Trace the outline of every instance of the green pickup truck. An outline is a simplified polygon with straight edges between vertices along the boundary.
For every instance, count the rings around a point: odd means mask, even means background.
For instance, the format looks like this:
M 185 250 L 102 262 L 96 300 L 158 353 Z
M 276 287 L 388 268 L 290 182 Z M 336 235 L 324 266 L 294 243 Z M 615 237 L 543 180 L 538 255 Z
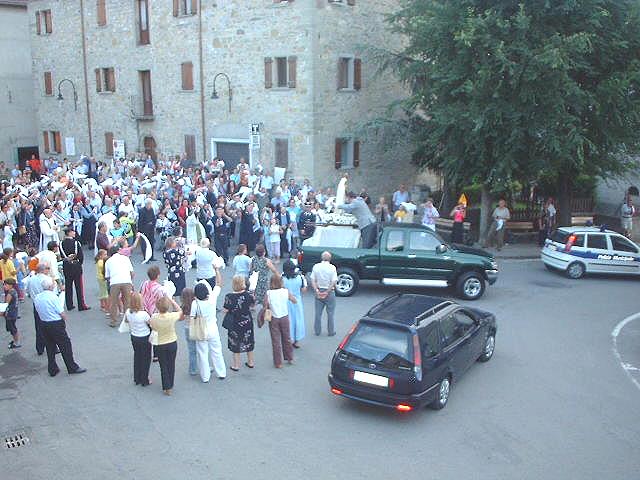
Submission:
M 332 254 L 332 263 L 337 267 L 338 279 L 336 287 L 336 295 L 345 297 L 353 295 L 357 290 L 360 280 L 376 280 L 385 285 L 400 286 L 453 287 L 461 298 L 471 300 L 479 299 L 483 294 L 487 283 L 491 285 L 496 282 L 498 274 L 497 264 L 492 256 L 483 250 L 459 245 L 447 245 L 436 233 L 424 226 L 416 224 L 389 224 L 383 226 L 379 235 L 377 245 L 370 249 L 340 247 L 331 243 L 341 243 L 340 235 L 326 235 L 323 242 L 311 247 L 307 242 L 299 249 L 298 264 L 303 272 L 310 273 L 314 264 L 320 262 L 321 253 L 326 250 Z

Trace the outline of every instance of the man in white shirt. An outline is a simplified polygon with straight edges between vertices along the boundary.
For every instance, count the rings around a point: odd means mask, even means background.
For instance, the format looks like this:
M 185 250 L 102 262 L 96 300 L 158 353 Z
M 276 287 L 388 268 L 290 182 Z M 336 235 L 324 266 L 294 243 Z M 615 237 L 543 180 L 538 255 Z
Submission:
M 59 238 L 58 234 L 59 228 L 54 219 L 52 210 L 50 208 L 46 208 L 40 216 L 39 220 L 40 230 L 41 231 L 40 250 L 44 250 L 48 246 L 49 242 L 53 241 L 57 242 Z
M 108 283 L 109 287 L 110 317 L 110 326 L 115 328 L 118 324 L 118 309 L 121 296 L 124 304 L 124 312 L 128 308 L 131 295 L 133 288 L 133 279 L 134 273 L 132 263 L 128 257 L 119 253 L 117 247 L 113 247 L 111 256 L 105 263 L 105 278 Z
M 58 287 L 60 287 L 60 275 L 58 267 L 58 253 L 59 249 L 58 242 L 54 240 L 47 242 L 47 249 L 40 252 L 36 255 L 39 264 L 45 265 L 49 268 L 48 273 L 49 277 L 55 282 Z
M 200 242 L 200 247 L 196 252 L 195 256 L 196 262 L 196 277 L 197 281 L 204 280 L 213 288 L 216 286 L 216 275 L 215 271 L 220 262 L 216 253 L 212 250 L 210 250 L 210 240 L 207 238 L 203 238 Z
M 321 335 L 321 322 L 324 309 L 326 308 L 328 320 L 328 336 L 332 336 L 336 335 L 334 321 L 335 305 L 336 301 L 334 292 L 337 281 L 337 271 L 335 266 L 331 262 L 331 255 L 327 250 L 321 254 L 321 262 L 314 265 L 310 277 L 312 286 L 315 293 L 315 310 L 314 331 L 316 336 Z

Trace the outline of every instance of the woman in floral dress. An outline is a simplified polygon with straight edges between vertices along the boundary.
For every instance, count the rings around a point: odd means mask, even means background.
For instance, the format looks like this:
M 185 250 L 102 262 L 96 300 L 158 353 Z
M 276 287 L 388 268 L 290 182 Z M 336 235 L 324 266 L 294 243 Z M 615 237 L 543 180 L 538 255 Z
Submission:
M 253 354 L 254 346 L 254 338 L 253 321 L 250 308 L 255 302 L 254 298 L 250 293 L 246 291 L 245 278 L 240 275 L 234 275 L 232 282 L 233 293 L 226 294 L 224 304 L 225 314 L 225 322 L 228 329 L 228 348 L 233 354 L 233 360 L 230 368 L 234 371 L 238 371 L 240 367 L 241 353 L 247 353 L 247 361 L 245 365 L 250 368 L 254 368 L 254 358 Z
M 256 245 L 255 255 L 252 259 L 251 266 L 251 272 L 258 272 L 259 275 L 255 292 L 256 301 L 261 304 L 264 302 L 264 298 L 268 288 L 270 275 L 270 271 L 275 274 L 279 274 L 271 261 L 265 257 L 265 248 L 263 244 Z
M 168 270 L 168 279 L 174 283 L 176 289 L 175 296 L 180 296 L 186 285 L 185 275 L 186 271 L 185 269 L 186 255 L 185 249 L 178 245 L 175 237 L 169 237 L 165 244 L 165 250 L 163 254 L 163 258 Z

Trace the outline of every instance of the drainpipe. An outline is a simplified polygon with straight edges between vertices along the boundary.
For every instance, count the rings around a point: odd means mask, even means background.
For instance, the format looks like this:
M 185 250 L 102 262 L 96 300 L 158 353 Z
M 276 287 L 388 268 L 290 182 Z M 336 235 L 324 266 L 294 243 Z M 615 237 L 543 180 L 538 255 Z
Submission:
M 87 118 L 87 126 L 89 142 L 89 155 L 93 157 L 93 149 L 92 128 L 88 85 L 87 62 L 87 52 L 85 30 L 84 7 L 84 0 L 80 0 L 81 35 L 82 41 L 82 53 L 84 81 L 85 95 Z
M 199 64 L 200 90 L 201 127 L 203 161 L 207 161 L 207 143 L 206 138 L 205 115 L 205 98 L 204 77 L 203 54 L 202 12 L 203 1 L 199 0 L 198 17 L 198 27 Z

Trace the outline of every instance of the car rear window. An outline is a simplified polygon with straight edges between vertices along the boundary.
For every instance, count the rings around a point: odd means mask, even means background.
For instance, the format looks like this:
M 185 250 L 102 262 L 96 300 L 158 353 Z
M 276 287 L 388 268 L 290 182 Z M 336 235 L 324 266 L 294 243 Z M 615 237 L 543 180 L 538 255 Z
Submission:
M 563 230 L 557 229 L 556 230 L 552 232 L 549 238 L 554 242 L 558 243 L 565 244 L 568 239 L 570 235 L 570 233 Z
M 409 332 L 401 329 L 363 323 L 360 323 L 358 327 L 344 347 L 345 351 L 363 359 L 372 362 L 379 363 L 388 367 L 412 367 L 412 340 Z

